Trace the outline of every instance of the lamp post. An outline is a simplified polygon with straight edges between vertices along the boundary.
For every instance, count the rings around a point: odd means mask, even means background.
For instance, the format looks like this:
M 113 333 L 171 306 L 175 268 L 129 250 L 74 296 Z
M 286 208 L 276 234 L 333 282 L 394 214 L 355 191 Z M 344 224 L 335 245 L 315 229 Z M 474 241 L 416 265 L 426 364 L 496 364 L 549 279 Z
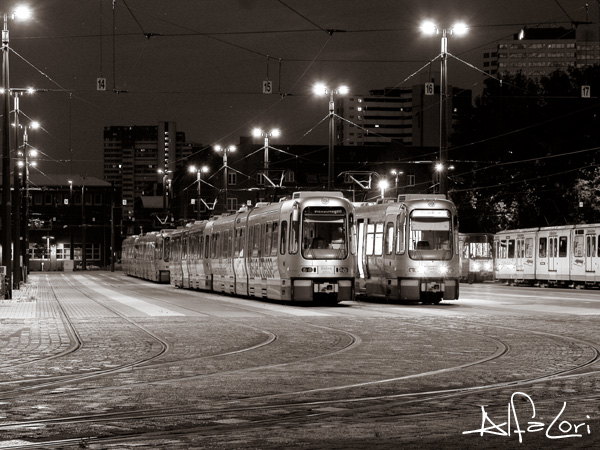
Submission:
M 256 127 L 252 132 L 254 137 L 259 137 L 264 136 L 264 162 L 263 167 L 266 172 L 269 168 L 269 137 L 273 136 L 274 137 L 280 137 L 280 129 L 273 129 L 269 131 L 264 131 Z
M 314 86 L 313 90 L 316 95 L 323 96 L 329 94 L 329 146 L 328 157 L 328 189 L 329 191 L 333 190 L 334 182 L 333 184 L 334 176 L 334 156 L 335 134 L 335 124 L 334 119 L 335 115 L 334 111 L 335 109 L 334 94 L 345 95 L 349 92 L 349 88 L 345 86 L 341 86 L 337 88 L 331 89 L 320 83 Z
M 2 85 L 4 97 L 3 102 L 2 151 L 2 212 L 1 216 L 2 222 L 2 264 L 5 268 L 6 272 L 6 285 L 8 289 L 7 297 L 12 299 L 11 240 L 11 188 L 10 177 L 11 167 L 10 144 L 10 119 L 9 115 L 10 111 L 9 54 L 9 41 L 8 20 L 9 14 L 4 13 L 4 25 L 2 33 Z M 11 14 L 11 18 L 16 19 L 25 19 L 30 17 L 31 13 L 25 8 L 19 7 Z
M 381 199 L 383 200 L 385 197 L 385 192 L 386 190 L 389 186 L 387 179 L 381 179 L 378 185 L 381 191 Z
M 395 196 L 397 200 L 398 194 L 398 182 L 399 176 L 403 174 L 403 172 L 395 169 L 393 169 L 389 172 L 394 176 L 395 188 Z
M 195 172 L 197 175 L 197 219 L 200 220 L 201 218 L 201 200 L 202 202 L 201 195 L 201 173 L 205 173 L 208 171 L 208 167 L 205 166 L 199 167 L 192 166 L 189 167 L 189 171 L 193 173 Z
M 28 125 L 23 127 L 23 141 L 22 152 L 19 153 L 18 167 L 22 170 L 23 188 L 22 205 L 21 236 L 23 244 L 22 249 L 23 265 L 24 269 L 23 274 L 23 281 L 27 282 L 28 273 L 29 251 L 29 208 L 30 204 L 29 193 L 29 166 L 36 166 L 36 161 L 30 161 L 30 157 L 37 157 L 37 149 L 28 150 L 28 129 L 36 129 L 40 127 L 39 122 L 33 121 Z
M 224 181 L 224 204 L 225 212 L 229 211 L 228 210 L 228 171 L 227 158 L 227 154 L 235 151 L 236 147 L 232 145 L 231 146 L 223 147 L 217 144 L 214 148 L 215 151 L 224 153 L 223 154 Z
M 440 193 L 446 195 L 448 191 L 447 175 L 444 177 L 444 165 L 447 160 L 448 142 L 448 96 L 447 92 L 448 88 L 447 77 L 447 59 L 448 53 L 447 48 L 448 34 L 463 35 L 467 33 L 468 27 L 462 23 L 457 23 L 448 28 L 439 28 L 433 21 L 426 21 L 421 24 L 421 29 L 424 34 L 428 35 L 441 34 L 441 50 L 440 59 L 441 57 L 440 82 L 440 149 L 439 164 L 443 167 L 439 174 L 439 189 Z
M 173 172 L 169 170 L 158 169 L 156 173 L 162 174 L 163 203 L 163 210 L 167 211 L 170 207 L 169 191 L 170 187 L 170 179 L 168 179 L 169 174 Z

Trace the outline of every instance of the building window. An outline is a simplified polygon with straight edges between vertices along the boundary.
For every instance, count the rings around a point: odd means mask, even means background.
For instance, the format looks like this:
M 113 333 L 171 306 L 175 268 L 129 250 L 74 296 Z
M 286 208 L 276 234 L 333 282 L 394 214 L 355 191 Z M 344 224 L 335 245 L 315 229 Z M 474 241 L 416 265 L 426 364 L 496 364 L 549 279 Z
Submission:
M 414 173 L 408 173 L 406 177 L 407 186 L 414 186 L 416 181 Z
M 237 183 L 237 174 L 235 173 L 231 173 L 230 171 L 227 176 L 227 181 L 228 185 L 236 185 Z
M 228 211 L 237 211 L 238 207 L 238 202 L 237 198 L 228 197 L 227 202 L 227 207 Z

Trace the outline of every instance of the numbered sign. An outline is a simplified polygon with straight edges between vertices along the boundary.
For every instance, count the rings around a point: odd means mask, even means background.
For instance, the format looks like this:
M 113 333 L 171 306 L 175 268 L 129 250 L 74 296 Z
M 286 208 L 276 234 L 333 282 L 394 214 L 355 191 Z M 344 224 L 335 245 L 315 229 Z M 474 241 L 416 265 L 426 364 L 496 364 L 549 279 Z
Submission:
M 125 206 L 127 206 L 127 200 L 125 199 L 122 200 L 122 205 Z
M 97 90 L 100 91 L 106 91 L 106 78 L 100 77 L 98 78 L 97 79 Z
M 271 94 L 272 92 L 272 81 L 268 80 L 264 80 L 266 81 L 263 81 L 263 94 Z
M 434 95 L 434 91 L 435 91 L 433 82 L 426 82 L 425 85 L 425 95 Z
M 591 94 L 591 86 L 589 85 L 582 85 L 581 88 L 581 97 L 584 98 L 590 98 Z

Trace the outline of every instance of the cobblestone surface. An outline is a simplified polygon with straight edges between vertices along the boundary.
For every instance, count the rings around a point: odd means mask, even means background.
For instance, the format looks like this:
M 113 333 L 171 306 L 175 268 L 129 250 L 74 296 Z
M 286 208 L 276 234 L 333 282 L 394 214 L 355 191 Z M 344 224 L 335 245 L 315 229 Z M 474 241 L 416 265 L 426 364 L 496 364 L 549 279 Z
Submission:
M 591 448 L 600 443 L 600 382 L 598 360 L 600 333 L 597 316 L 499 314 L 484 308 L 473 313 L 454 307 L 405 307 L 366 302 L 325 308 L 305 308 L 191 292 L 126 278 L 122 274 L 94 273 L 90 274 L 32 274 L 29 284 L 11 300 L 0 300 L 0 448 L 9 448 L 19 442 L 73 438 L 81 439 L 73 448 L 480 448 Z M 519 438 L 461 433 L 482 426 L 482 404 L 497 425 L 506 422 L 508 404 L 514 392 L 527 393 L 538 407 L 536 419 L 548 425 L 567 401 L 562 420 L 581 425 L 582 437 L 552 440 L 543 432 L 524 435 L 526 446 L 520 446 Z M 517 404 L 524 424 L 531 419 L 531 404 L 521 395 Z M 96 438 L 138 433 L 137 439 L 95 442 Z M 98 415 L 125 413 L 128 417 L 102 418 Z M 591 361 L 576 374 L 568 370 Z

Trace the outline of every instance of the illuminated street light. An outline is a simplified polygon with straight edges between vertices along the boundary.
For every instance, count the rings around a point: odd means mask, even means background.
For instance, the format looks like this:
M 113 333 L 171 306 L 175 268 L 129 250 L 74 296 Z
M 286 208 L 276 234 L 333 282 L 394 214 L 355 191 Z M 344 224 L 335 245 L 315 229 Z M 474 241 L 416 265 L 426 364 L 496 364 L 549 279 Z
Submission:
M 395 169 L 393 169 L 389 172 L 394 176 L 395 186 L 395 196 L 397 199 L 398 193 L 398 184 L 399 176 L 403 174 L 404 173 L 403 171 L 399 171 Z
M 267 170 L 269 169 L 269 136 L 277 137 L 281 136 L 280 135 L 280 129 L 274 129 L 266 132 L 258 128 L 254 128 L 252 132 L 254 137 L 259 137 L 264 136 L 264 169 Z
M 2 224 L 2 264 L 5 268 L 8 291 L 5 296 L 12 299 L 12 271 L 11 264 L 12 260 L 11 241 L 11 191 L 10 174 L 11 168 L 10 135 L 9 131 L 10 127 L 10 111 L 9 54 L 10 50 L 9 45 L 9 39 L 8 20 L 9 14 L 4 12 L 4 25 L 2 33 L 2 76 L 3 102 L 2 149 L 2 212 L 1 216 Z M 10 14 L 12 19 L 26 19 L 32 15 L 27 8 L 20 6 Z
M 169 192 L 170 194 L 171 180 L 167 177 L 173 172 L 169 170 L 158 169 L 156 172 L 164 176 L 162 177 L 163 197 L 163 209 L 165 212 L 170 209 L 170 199 Z
M 384 199 L 385 197 L 385 192 L 389 186 L 387 179 L 381 179 L 378 185 L 381 191 L 381 199 Z
M 228 211 L 228 172 L 227 157 L 228 153 L 235 152 L 236 147 L 232 145 L 231 146 L 223 147 L 219 145 L 215 145 L 214 148 L 215 151 L 224 153 L 223 154 L 224 181 L 224 205 L 225 211 Z
M 208 172 L 208 167 L 205 166 L 199 167 L 193 165 L 189 167 L 189 172 L 197 174 L 197 219 L 199 220 L 201 217 L 201 210 L 200 205 L 202 200 L 201 195 L 201 173 L 205 173 Z
M 447 34 L 460 36 L 465 35 L 468 31 L 467 25 L 461 22 L 453 25 L 449 28 L 439 28 L 435 22 L 428 20 L 422 23 L 420 28 L 423 34 L 428 35 L 441 34 L 441 55 L 440 106 L 440 151 L 439 164 L 443 165 L 447 159 L 448 141 L 448 117 L 447 92 L 448 88 L 447 75 L 447 59 L 448 55 L 447 46 Z M 443 175 L 443 170 L 435 169 L 440 172 L 439 181 L 440 179 L 439 188 L 440 193 L 446 195 L 448 191 L 447 174 Z
M 328 94 L 330 95 L 329 103 L 329 143 L 328 166 L 328 189 L 329 191 L 333 190 L 334 170 L 334 152 L 335 134 L 334 111 L 335 107 L 334 100 L 334 94 L 345 95 L 349 93 L 349 88 L 346 86 L 341 86 L 337 88 L 331 89 L 322 83 L 317 83 L 313 88 L 314 93 L 319 96 L 324 96 Z
M 23 242 L 22 248 L 23 266 L 25 269 L 23 272 L 23 281 L 27 283 L 29 256 L 29 224 L 30 212 L 29 207 L 30 203 L 29 192 L 29 187 L 30 183 L 29 176 L 29 168 L 37 166 L 37 162 L 30 159 L 37 156 L 37 150 L 33 148 L 29 148 L 28 137 L 28 129 L 34 130 L 40 128 L 40 124 L 36 121 L 32 121 L 29 125 L 23 126 L 23 142 L 22 151 L 18 155 L 19 158 L 17 162 L 18 167 L 22 169 L 22 174 L 24 194 L 22 197 L 22 208 L 23 218 L 21 222 L 21 235 Z

